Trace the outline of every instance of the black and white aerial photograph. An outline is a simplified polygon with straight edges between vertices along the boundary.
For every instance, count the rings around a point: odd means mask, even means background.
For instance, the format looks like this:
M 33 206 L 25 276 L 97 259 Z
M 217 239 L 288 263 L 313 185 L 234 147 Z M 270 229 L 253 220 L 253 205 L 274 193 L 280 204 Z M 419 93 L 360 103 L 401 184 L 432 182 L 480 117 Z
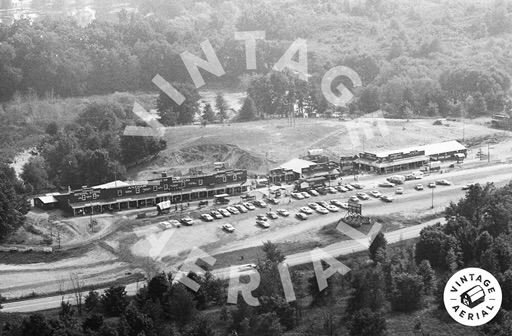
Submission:
M 0 0 L 0 336 L 512 336 L 512 0 Z

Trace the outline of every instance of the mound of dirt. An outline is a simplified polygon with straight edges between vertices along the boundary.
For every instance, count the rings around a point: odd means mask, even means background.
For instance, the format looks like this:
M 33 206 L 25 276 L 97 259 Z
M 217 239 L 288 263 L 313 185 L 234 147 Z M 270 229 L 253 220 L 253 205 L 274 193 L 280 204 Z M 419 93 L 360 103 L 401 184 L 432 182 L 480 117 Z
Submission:
M 172 162 L 176 165 L 193 165 L 199 167 L 204 166 L 206 162 L 225 162 L 227 166 L 233 168 L 246 169 L 249 171 L 260 171 L 265 165 L 265 159 L 242 149 L 235 145 L 227 144 L 202 144 L 183 148 L 176 152 L 172 153 L 172 157 L 176 158 L 176 162 Z
M 160 153 L 159 158 L 152 162 L 137 174 L 137 179 L 142 179 L 154 177 L 162 172 L 166 172 L 173 175 L 188 174 L 191 169 L 196 169 L 206 171 L 212 171 L 214 162 L 225 162 L 227 167 L 235 169 L 247 169 L 249 173 L 262 173 L 266 171 L 265 157 L 251 153 L 235 145 L 222 143 L 197 143 L 192 145 L 186 146 L 173 151 L 169 151 Z

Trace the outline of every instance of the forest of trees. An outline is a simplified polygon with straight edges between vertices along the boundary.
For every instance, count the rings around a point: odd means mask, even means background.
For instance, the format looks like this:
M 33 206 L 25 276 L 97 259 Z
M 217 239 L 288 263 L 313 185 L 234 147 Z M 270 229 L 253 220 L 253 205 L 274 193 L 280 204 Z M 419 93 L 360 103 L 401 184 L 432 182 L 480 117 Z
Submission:
M 291 268 L 291 277 L 297 301 L 286 302 L 278 267 L 285 257 L 276 245 L 268 242 L 262 246 L 263 257 L 256 263 L 261 285 L 252 293 L 261 304 L 257 307 L 249 306 L 240 295 L 237 305 L 227 304 L 228 283 L 214 278 L 210 272 L 199 275 L 191 273 L 189 277 L 201 285 L 196 293 L 179 282 L 173 281 L 175 274 L 160 273 L 151 278 L 135 297 L 129 299 L 123 286 L 114 286 L 102 293 L 91 291 L 78 308 L 63 302 L 59 314 L 51 318 L 36 314 L 23 318 L 11 318 L 0 330 L 1 336 L 98 335 L 138 336 L 163 335 L 205 336 L 224 335 L 254 336 L 259 335 L 281 336 L 289 331 L 299 335 L 320 335 L 383 336 L 388 334 L 388 317 L 400 314 L 409 314 L 427 309 L 435 312 L 434 316 L 446 321 L 447 314 L 443 302 L 443 291 L 447 279 L 459 269 L 467 267 L 481 267 L 496 275 L 503 292 L 502 310 L 490 323 L 478 329 L 481 335 L 510 335 L 512 331 L 510 322 L 512 315 L 512 243 L 511 234 L 512 212 L 512 183 L 499 189 L 490 184 L 484 186 L 474 185 L 459 202 L 451 204 L 446 210 L 447 224 L 424 228 L 416 243 L 403 246 L 389 247 L 382 232 L 377 235 L 369 248 L 368 257 L 358 256 L 350 263 L 351 271 L 344 275 L 336 274 L 328 278 L 328 287 L 319 292 L 317 278 L 310 267 Z M 429 323 L 424 323 L 418 314 L 410 328 L 411 334 L 429 335 Z
M 191 81 L 179 53 L 189 51 L 203 58 L 200 43 L 207 39 L 211 42 L 226 72 L 222 79 L 204 72 L 207 82 L 222 86 L 246 88 L 254 103 L 259 117 L 270 115 L 286 115 L 295 102 L 300 113 L 331 111 L 319 89 L 321 77 L 330 68 L 337 65 L 346 65 L 359 72 L 364 87 L 356 92 L 356 100 L 348 107 L 350 113 L 364 113 L 382 109 L 393 117 L 466 115 L 472 117 L 510 110 L 512 105 L 506 94 L 510 87 L 511 62 L 503 55 L 510 47 L 512 27 L 507 16 L 512 7 L 509 1 L 499 0 L 485 10 L 468 3 L 444 4 L 445 10 L 436 14 L 391 2 L 369 0 L 356 3 L 332 0 L 319 2 L 296 1 L 292 4 L 264 0 L 256 5 L 238 1 L 177 1 L 156 2 L 144 7 L 141 13 L 158 13 L 154 15 L 119 13 L 117 22 L 96 21 L 83 27 L 69 19 L 58 20 L 44 19 L 34 22 L 19 20 L 10 26 L 0 25 L 0 100 L 7 101 L 17 93 L 35 92 L 41 96 L 78 96 L 109 93 L 119 91 L 156 90 L 151 80 L 157 73 L 187 91 Z M 285 74 L 272 73 L 272 67 L 296 38 L 307 38 L 310 81 L 303 83 Z M 267 39 L 257 43 L 257 71 L 246 71 L 245 44 L 234 39 L 234 31 L 265 30 Z M 167 110 L 164 114 L 168 125 L 189 123 L 191 118 Z M 464 28 L 454 32 L 454 25 Z
M 135 116 L 118 103 L 109 101 L 90 103 L 74 122 L 62 126 L 54 122 L 49 124 L 46 130 L 46 136 L 41 142 L 38 149 L 40 155 L 32 157 L 25 165 L 21 174 L 22 179 L 29 192 L 38 193 L 52 189 L 56 187 L 65 188 L 69 187 L 78 188 L 84 185 L 92 186 L 112 181 L 116 179 L 123 180 L 126 176 L 126 168 L 142 160 L 157 154 L 167 146 L 165 140 L 149 137 L 124 136 L 123 132 L 126 125 L 139 123 Z

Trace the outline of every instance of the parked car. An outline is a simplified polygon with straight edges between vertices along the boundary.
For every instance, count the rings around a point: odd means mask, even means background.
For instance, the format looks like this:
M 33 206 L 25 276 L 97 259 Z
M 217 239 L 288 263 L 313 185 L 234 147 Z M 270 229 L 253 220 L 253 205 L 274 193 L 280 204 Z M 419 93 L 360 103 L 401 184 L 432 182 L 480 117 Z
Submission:
M 436 183 L 434 182 L 432 182 L 428 184 L 428 187 L 431 188 L 436 188 Z
M 346 209 L 344 210 L 348 209 L 349 206 L 348 203 L 342 203 L 340 207 L 343 209 Z
M 181 226 L 179 221 L 175 220 L 170 220 L 159 223 L 158 227 L 159 226 L 162 230 L 166 230 L 174 228 L 178 228 Z
M 311 197 L 309 193 L 307 192 L 301 192 L 302 196 L 306 199 Z
M 216 219 L 221 219 L 225 217 L 220 213 L 218 211 L 212 210 L 210 213 L 211 216 Z
M 350 185 L 356 189 L 362 189 L 365 187 L 359 183 L 351 183 Z
M 415 187 L 415 188 L 417 191 L 421 191 L 425 189 L 424 188 L 423 184 L 417 184 Z
M 224 224 L 222 227 L 222 229 L 230 233 L 234 232 L 235 230 L 235 228 L 230 224 Z
M 311 196 L 319 196 L 319 193 L 315 190 L 310 190 L 308 191 Z
M 269 198 L 268 200 L 267 198 L 267 202 L 270 204 L 274 204 L 275 205 L 279 204 L 279 200 L 275 198 Z
M 393 197 L 387 195 L 383 195 L 382 197 L 381 195 L 381 200 L 385 202 L 389 202 L 387 203 L 393 202 Z
M 313 210 L 308 207 L 302 207 L 298 210 L 301 212 L 307 214 L 313 214 Z
M 209 222 L 213 221 L 214 219 L 211 215 L 207 214 L 201 214 L 200 218 L 204 221 Z
M 192 218 L 188 217 L 185 217 L 181 219 L 180 222 L 184 225 L 188 226 L 192 226 L 194 224 L 194 220 Z
M 286 210 L 284 209 L 279 209 L 276 211 L 280 216 L 287 217 L 291 214 Z
M 226 217 L 230 217 L 231 215 L 231 213 L 226 209 L 220 208 L 219 210 L 218 208 L 218 211 L 222 216 Z
M 329 211 L 332 212 L 339 212 L 339 208 L 337 206 L 333 205 L 329 205 L 325 208 Z
M 253 204 L 258 207 L 262 208 L 266 208 L 267 206 L 267 205 L 264 201 L 260 200 L 255 200 L 257 201 L 253 201 Z
M 451 185 L 451 182 L 445 179 L 440 179 L 442 180 L 437 180 L 436 183 L 438 185 L 442 185 L 447 186 Z
M 382 195 L 380 191 L 376 190 L 372 190 L 370 193 L 371 196 L 375 198 L 380 198 Z
M 300 200 L 304 199 L 304 196 L 300 193 L 291 193 L 291 197 L 296 198 L 294 199 Z
M 251 211 L 256 209 L 254 205 L 248 202 L 244 202 L 243 205 L 243 206 L 249 210 L 251 210 Z
M 366 193 L 360 192 L 358 192 L 357 195 L 358 198 L 362 200 L 368 200 L 369 198 L 369 197 Z
M 359 200 L 357 196 L 351 196 L 349 199 L 349 203 L 359 203 Z
M 268 218 L 273 219 L 277 219 L 278 217 L 276 213 L 272 212 L 269 212 L 266 214 Z
M 315 202 L 322 207 L 325 207 L 329 205 L 330 204 L 325 201 L 317 201 L 319 202 Z
M 306 214 L 302 213 L 298 213 L 294 216 L 297 216 L 295 217 L 301 220 L 305 220 L 309 217 Z
M 355 188 L 349 184 L 345 185 L 345 188 L 349 190 L 349 191 L 353 191 Z
M 348 190 L 346 187 L 342 186 L 337 186 L 336 189 L 340 192 L 347 192 Z
M 395 184 L 388 181 L 384 181 L 386 182 L 383 182 L 378 185 L 379 187 L 390 188 L 395 187 Z
M 400 195 L 404 193 L 404 189 L 401 187 L 400 187 L 396 189 L 395 192 L 395 193 Z
M 332 200 L 329 202 L 333 205 L 340 207 L 342 207 L 342 203 L 343 204 L 341 201 L 337 200 Z
M 324 188 L 316 188 L 318 189 L 314 189 L 321 195 L 325 195 L 327 194 L 327 190 Z
M 266 229 L 269 228 L 270 228 L 270 224 L 266 221 L 261 220 L 257 220 L 256 223 L 259 226 Z
M 315 208 L 319 206 L 317 203 L 308 203 L 308 205 L 310 208 L 314 210 Z
M 265 215 L 261 214 L 259 216 L 258 214 L 256 219 L 259 220 L 263 221 L 267 221 L 268 219 Z
M 335 188 L 333 187 L 329 187 L 328 189 L 327 187 L 327 192 L 331 194 L 336 194 L 337 192 Z
M 236 208 L 234 206 L 231 206 L 226 208 L 231 214 L 235 215 L 240 213 L 240 211 Z
M 322 207 L 319 207 L 315 209 L 315 211 L 321 214 L 328 214 L 329 212 L 326 208 Z
M 237 204 L 233 206 L 241 213 L 247 213 L 248 210 L 247 209 L 244 205 L 240 204 Z

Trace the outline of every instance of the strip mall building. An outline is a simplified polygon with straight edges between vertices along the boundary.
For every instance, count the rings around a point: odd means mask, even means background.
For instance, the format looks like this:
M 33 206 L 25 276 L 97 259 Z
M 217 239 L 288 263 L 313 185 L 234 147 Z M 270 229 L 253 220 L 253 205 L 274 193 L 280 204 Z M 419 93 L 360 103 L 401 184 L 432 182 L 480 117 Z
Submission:
M 65 193 L 55 193 L 36 198 L 34 202 L 35 206 L 43 209 L 58 208 L 68 211 L 75 216 L 80 215 L 86 215 L 145 207 L 154 206 L 160 202 L 170 200 L 173 204 L 213 198 L 215 195 L 224 194 L 235 196 L 246 192 L 248 188 L 246 170 L 225 170 L 209 174 L 179 177 L 169 177 L 165 174 L 160 178 L 147 181 L 117 181 L 93 187 L 83 188 Z
M 467 148 L 457 141 L 449 141 L 440 143 L 426 145 L 396 150 L 376 152 L 365 152 L 360 154 L 358 159 L 354 161 L 357 171 L 365 171 L 380 174 L 384 174 L 407 170 L 418 169 L 428 165 L 430 162 L 451 160 L 462 161 L 467 157 Z

